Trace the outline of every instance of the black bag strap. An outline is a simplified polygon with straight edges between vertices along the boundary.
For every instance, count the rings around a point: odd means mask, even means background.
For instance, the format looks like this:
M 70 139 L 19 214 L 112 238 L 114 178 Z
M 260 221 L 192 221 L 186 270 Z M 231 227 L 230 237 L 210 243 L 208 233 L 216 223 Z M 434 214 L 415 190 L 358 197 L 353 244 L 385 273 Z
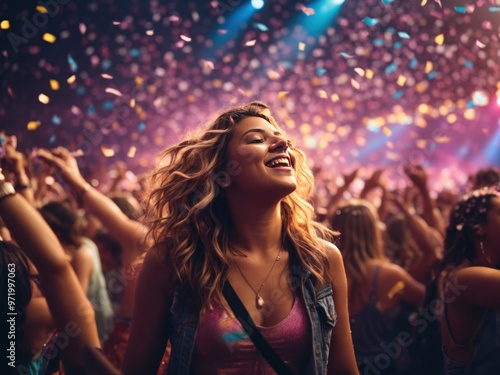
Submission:
M 262 335 L 249 315 L 246 309 L 241 301 L 228 281 L 226 281 L 223 288 L 223 294 L 236 317 L 256 347 L 268 362 L 278 375 L 295 375 L 293 373 Z

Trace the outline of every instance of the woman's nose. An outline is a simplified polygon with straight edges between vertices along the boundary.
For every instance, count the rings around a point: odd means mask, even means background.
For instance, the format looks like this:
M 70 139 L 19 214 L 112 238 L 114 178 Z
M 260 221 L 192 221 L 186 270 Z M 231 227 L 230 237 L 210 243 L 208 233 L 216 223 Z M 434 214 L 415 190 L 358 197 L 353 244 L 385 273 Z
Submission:
M 271 147 L 274 151 L 281 151 L 283 152 L 287 150 L 289 146 L 289 141 L 286 139 L 282 137 L 276 137 Z

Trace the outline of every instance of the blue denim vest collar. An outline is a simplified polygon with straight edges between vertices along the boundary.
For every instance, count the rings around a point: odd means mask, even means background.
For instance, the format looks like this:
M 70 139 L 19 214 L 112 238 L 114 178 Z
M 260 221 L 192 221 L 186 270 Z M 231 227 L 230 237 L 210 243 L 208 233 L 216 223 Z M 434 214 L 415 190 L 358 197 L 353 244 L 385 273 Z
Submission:
M 303 300 L 307 309 L 312 331 L 311 354 L 311 359 L 308 365 L 308 374 L 322 375 L 326 374 L 332 330 L 336 323 L 337 315 L 333 299 L 332 285 L 329 283 L 316 289 L 313 284 L 310 273 L 305 271 L 299 266 L 292 266 L 292 277 L 291 284 L 293 289 L 298 289 L 297 293 Z M 199 316 L 189 292 L 177 285 L 175 290 L 172 304 L 170 308 L 169 324 L 170 328 L 169 332 L 172 349 L 167 373 L 183 375 L 189 374 L 193 350 L 196 338 Z

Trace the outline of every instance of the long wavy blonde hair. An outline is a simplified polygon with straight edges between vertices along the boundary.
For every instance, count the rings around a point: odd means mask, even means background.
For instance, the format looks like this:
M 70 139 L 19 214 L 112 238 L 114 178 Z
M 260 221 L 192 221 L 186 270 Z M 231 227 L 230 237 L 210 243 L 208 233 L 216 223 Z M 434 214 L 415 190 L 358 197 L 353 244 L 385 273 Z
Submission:
M 260 102 L 252 102 L 244 105 L 233 107 L 224 111 L 197 132 L 189 135 L 184 141 L 162 152 L 159 165 L 150 178 L 150 192 L 146 208 L 146 222 L 149 226 L 149 235 L 154 251 L 163 251 L 172 270 L 173 282 L 197 292 L 192 294 L 196 304 L 202 314 L 214 302 L 223 303 L 222 288 L 228 276 L 231 251 L 228 240 L 230 224 L 225 194 L 218 184 L 231 171 L 227 148 L 237 123 L 247 117 L 256 116 L 267 120 L 279 129 L 275 119 L 264 116 L 263 111 L 270 107 Z M 283 243 L 305 270 L 310 271 L 316 284 L 321 285 L 327 281 L 327 263 L 323 239 L 332 239 L 333 232 L 313 220 L 314 212 L 309 200 L 313 190 L 313 176 L 306 164 L 305 154 L 291 145 L 291 149 L 296 159 L 296 174 L 298 189 L 281 200 L 281 210 L 283 221 L 282 231 Z
M 342 254 L 346 271 L 350 301 L 353 301 L 361 297 L 363 280 L 366 276 L 366 261 L 373 259 L 385 259 L 381 241 L 381 233 L 377 226 L 378 216 L 375 209 L 368 201 L 353 199 L 346 204 L 338 208 L 331 219 L 331 228 L 341 233 L 337 244 Z

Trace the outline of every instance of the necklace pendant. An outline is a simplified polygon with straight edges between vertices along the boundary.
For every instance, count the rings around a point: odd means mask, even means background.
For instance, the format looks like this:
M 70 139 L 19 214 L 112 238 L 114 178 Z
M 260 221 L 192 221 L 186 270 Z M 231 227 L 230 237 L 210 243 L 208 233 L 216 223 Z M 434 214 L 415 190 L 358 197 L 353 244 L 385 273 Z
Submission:
M 256 308 L 261 310 L 264 305 L 264 300 L 261 296 L 257 294 L 256 297 Z

